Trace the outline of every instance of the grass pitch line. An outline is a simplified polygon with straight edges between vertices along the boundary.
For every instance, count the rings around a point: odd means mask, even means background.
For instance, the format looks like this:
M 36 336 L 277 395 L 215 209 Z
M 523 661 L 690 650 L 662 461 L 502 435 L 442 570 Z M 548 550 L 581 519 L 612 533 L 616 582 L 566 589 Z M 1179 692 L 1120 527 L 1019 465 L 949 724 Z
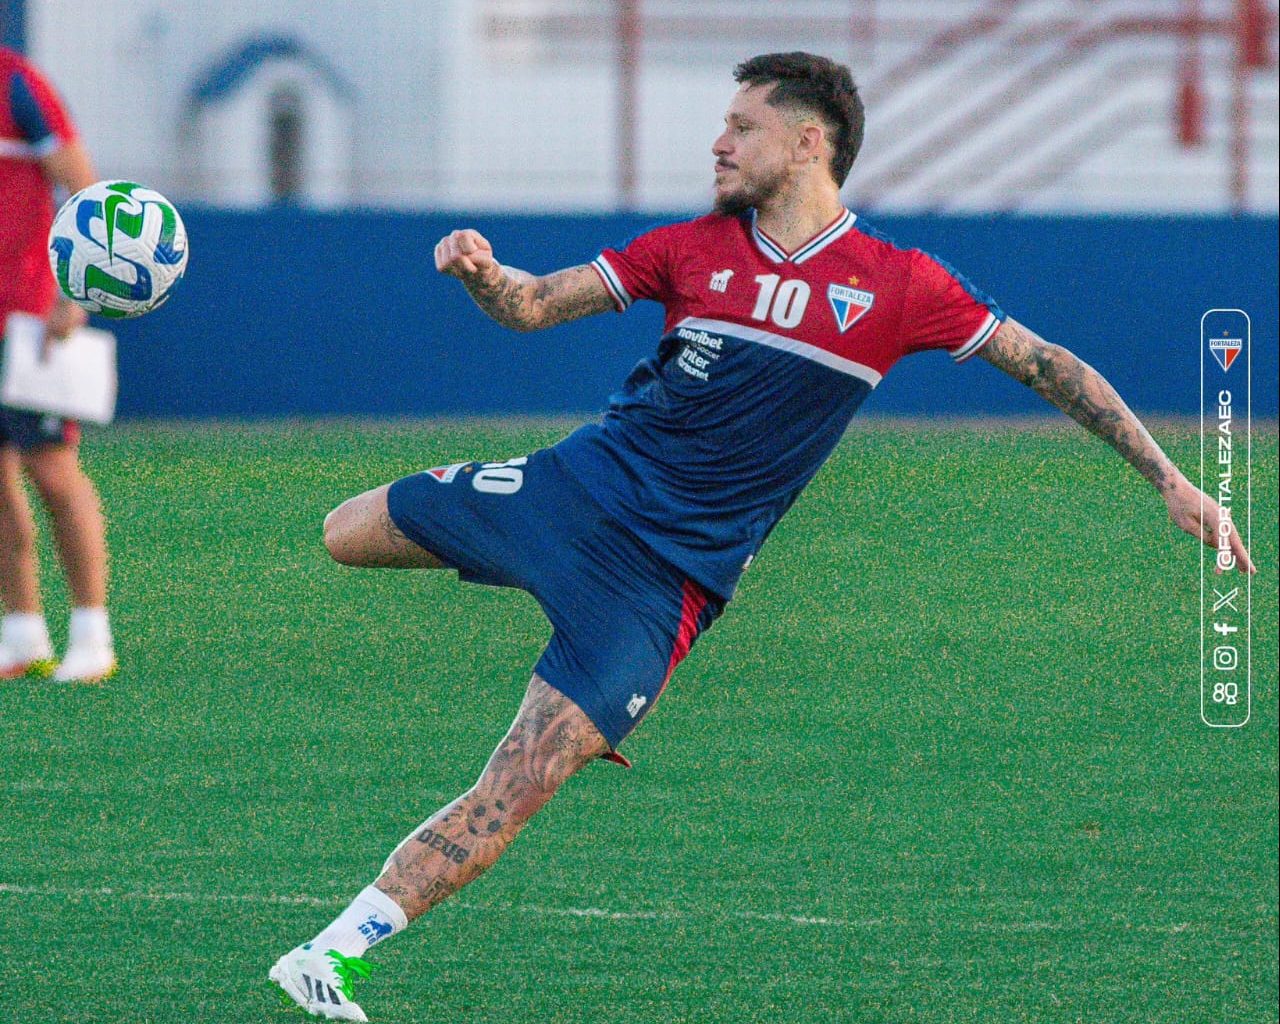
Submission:
M 713 919 L 782 924 L 850 930 L 872 930 L 896 923 L 907 924 L 884 917 L 853 919 L 795 914 L 746 911 L 691 913 L 675 911 L 618 911 L 592 907 L 553 907 L 535 904 L 474 903 L 455 899 L 443 904 L 447 908 L 477 912 L 515 913 L 534 916 L 627 921 L 650 921 L 673 922 Z M 0 896 L 99 899 L 122 901 L 203 903 L 244 903 L 341 908 L 348 902 L 347 898 L 271 894 L 263 895 L 121 890 L 108 887 L 61 888 L 0 883 Z M 1089 926 L 1086 922 L 1011 921 L 950 922 L 951 929 L 979 932 L 1055 932 Z M 1190 922 L 1163 924 L 1132 924 L 1116 921 L 1136 931 L 1176 935 L 1186 932 L 1191 926 Z
M 299 905 L 340 908 L 348 901 L 342 897 L 322 897 L 303 895 L 260 895 L 153 891 L 147 892 L 122 890 L 109 887 L 64 888 L 0 883 L 0 895 L 126 901 L 205 903 L 255 903 L 271 905 Z M 461 909 L 485 912 L 512 912 L 536 916 L 569 917 L 621 921 L 682 921 L 711 916 L 673 911 L 617 911 L 600 908 L 551 907 L 531 904 L 481 904 L 452 899 L 447 905 Z M 873 928 L 887 923 L 885 918 L 854 920 L 793 914 L 739 911 L 718 915 L 739 920 L 837 928 Z
M 77 899 L 82 898 L 97 898 L 121 901 L 143 901 L 205 903 L 241 902 L 280 905 L 341 906 L 343 901 L 337 898 L 325 898 L 306 896 L 163 892 L 136 892 L 105 887 L 97 888 L 63 888 L 40 886 L 29 886 L 0 883 L 0 895 L 10 895 L 22 897 L 47 897 Z
M 560 908 L 537 905 L 494 905 L 458 904 L 474 910 L 501 910 L 545 916 L 562 916 L 623 921 L 682 921 L 715 916 L 741 920 L 853 929 L 877 927 L 886 923 L 886 919 L 878 918 L 855 920 L 791 914 L 744 911 L 728 912 L 720 915 L 684 913 L 675 911 L 613 911 L 601 908 Z

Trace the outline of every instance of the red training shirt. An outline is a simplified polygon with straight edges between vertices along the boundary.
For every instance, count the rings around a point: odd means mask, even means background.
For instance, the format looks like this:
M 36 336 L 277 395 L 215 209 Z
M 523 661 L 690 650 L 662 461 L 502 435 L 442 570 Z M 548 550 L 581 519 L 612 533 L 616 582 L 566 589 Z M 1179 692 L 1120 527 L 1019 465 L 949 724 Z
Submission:
M 52 185 L 39 160 L 77 139 L 77 131 L 63 103 L 43 75 L 20 54 L 0 46 L 0 324 L 15 310 L 46 317 L 53 305 L 58 291 L 48 262 L 47 245 L 54 212 Z

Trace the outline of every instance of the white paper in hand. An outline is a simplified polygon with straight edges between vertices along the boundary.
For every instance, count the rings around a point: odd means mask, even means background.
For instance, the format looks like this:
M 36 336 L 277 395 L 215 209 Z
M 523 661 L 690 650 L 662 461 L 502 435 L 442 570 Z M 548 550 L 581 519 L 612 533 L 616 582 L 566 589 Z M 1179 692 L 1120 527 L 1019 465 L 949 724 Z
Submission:
M 0 375 L 0 404 L 14 408 L 53 414 L 67 418 L 101 424 L 109 423 L 113 418 L 117 392 L 115 336 L 109 332 L 92 328 L 81 328 L 51 346 L 47 358 L 41 358 L 45 328 L 42 319 L 25 314 L 12 313 L 5 323 L 2 371 Z

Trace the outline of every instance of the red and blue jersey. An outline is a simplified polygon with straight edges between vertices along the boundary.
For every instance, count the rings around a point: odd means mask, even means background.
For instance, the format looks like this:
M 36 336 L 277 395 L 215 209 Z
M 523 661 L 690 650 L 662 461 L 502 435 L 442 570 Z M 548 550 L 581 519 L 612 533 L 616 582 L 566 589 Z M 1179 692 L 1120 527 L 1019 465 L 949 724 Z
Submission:
M 76 139 L 75 127 L 54 89 L 30 63 L 16 52 L 0 47 L 0 192 L 4 208 L 0 220 L 0 325 L 12 310 L 43 316 L 52 308 L 57 290 L 47 256 L 48 236 L 54 214 L 52 186 L 39 160 Z
M 715 214 L 649 231 L 619 250 L 607 249 L 592 263 L 621 311 L 639 298 L 659 301 L 667 312 L 657 355 L 638 364 L 614 396 L 602 421 L 582 428 L 555 447 L 565 464 L 610 514 L 667 560 L 710 591 L 729 599 L 744 568 L 834 448 L 863 400 L 902 355 L 941 348 L 959 362 L 976 353 L 1002 323 L 1004 313 L 949 266 L 918 249 L 905 250 L 859 225 L 848 210 L 812 239 L 790 254 L 757 227 L 754 215 L 741 218 Z

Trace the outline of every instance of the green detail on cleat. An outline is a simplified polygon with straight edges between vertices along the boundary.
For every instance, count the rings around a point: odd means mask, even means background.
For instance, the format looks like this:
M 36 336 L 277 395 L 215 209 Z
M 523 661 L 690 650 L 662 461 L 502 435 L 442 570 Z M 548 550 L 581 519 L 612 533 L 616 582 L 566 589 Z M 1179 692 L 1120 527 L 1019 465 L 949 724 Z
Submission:
M 57 662 L 53 659 L 39 659 L 30 663 L 27 667 L 25 673 L 28 677 L 38 679 L 47 679 L 52 676 L 57 666 Z
M 99 676 L 93 679 L 85 681 L 91 684 L 99 684 L 105 682 L 118 674 L 119 670 L 119 664 L 117 660 L 108 669 Z
M 364 980 L 370 976 L 374 965 L 358 957 L 346 957 L 336 950 L 329 950 L 326 955 L 334 962 L 334 971 L 340 981 L 339 992 L 350 1001 L 354 1002 L 354 979 L 358 977 Z

